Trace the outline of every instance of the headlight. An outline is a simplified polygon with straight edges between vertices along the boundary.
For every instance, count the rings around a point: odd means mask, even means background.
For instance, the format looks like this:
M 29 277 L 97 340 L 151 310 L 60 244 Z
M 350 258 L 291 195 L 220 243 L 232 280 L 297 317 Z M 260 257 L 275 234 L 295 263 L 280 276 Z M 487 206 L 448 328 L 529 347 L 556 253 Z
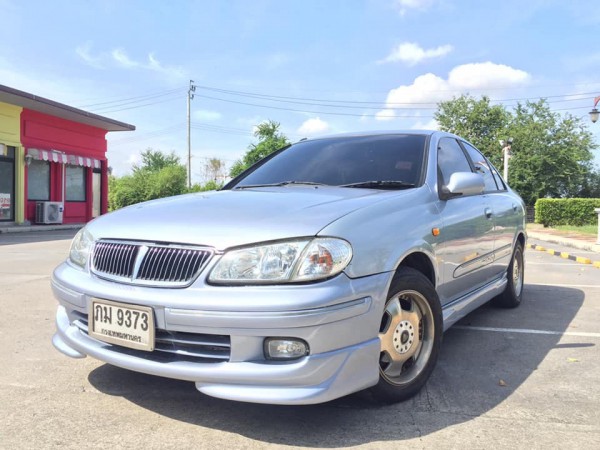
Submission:
M 75 236 L 71 244 L 69 258 L 72 263 L 82 268 L 86 266 L 92 246 L 93 246 L 94 238 L 84 226 Z
M 292 282 L 307 282 L 331 277 L 340 273 L 348 264 L 352 257 L 352 250 L 350 244 L 343 240 L 335 238 L 316 238 L 311 240 L 299 240 L 258 246 L 230 251 L 225 254 L 216 265 L 209 276 L 209 281 L 217 283 L 252 284 L 268 284 Z

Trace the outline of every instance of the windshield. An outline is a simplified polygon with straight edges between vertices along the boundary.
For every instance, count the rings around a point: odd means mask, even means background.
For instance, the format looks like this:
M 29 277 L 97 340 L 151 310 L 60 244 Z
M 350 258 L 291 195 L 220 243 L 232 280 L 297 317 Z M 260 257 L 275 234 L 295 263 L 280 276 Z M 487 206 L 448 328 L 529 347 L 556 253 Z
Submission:
M 399 189 L 412 187 L 421 183 L 426 137 L 422 135 L 398 135 L 347 137 L 330 138 L 299 142 L 277 154 L 257 167 L 228 188 L 254 187 L 267 185 L 312 184 L 380 189 L 394 188 Z

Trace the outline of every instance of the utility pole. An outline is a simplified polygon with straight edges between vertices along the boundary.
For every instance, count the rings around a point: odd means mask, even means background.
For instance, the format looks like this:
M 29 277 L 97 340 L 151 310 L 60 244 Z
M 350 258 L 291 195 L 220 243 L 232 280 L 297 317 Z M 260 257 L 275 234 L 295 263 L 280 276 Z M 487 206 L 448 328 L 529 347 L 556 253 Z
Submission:
M 190 83 L 188 91 L 187 102 L 187 136 L 188 158 L 188 188 L 191 188 L 191 134 L 190 130 L 191 118 L 191 101 L 194 97 L 193 91 L 194 93 L 196 88 L 193 80 L 190 80 Z
M 503 174 L 504 179 L 508 184 L 508 182 L 509 159 L 512 157 L 511 148 L 513 141 L 512 137 L 506 140 L 500 140 L 500 145 L 502 146 L 503 156 L 504 167 Z

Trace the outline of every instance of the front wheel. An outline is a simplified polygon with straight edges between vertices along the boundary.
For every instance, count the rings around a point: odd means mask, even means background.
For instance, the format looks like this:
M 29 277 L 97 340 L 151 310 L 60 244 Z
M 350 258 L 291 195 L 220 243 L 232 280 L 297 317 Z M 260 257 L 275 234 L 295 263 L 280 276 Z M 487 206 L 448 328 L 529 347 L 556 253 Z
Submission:
M 384 403 L 392 403 L 405 400 L 417 394 L 429 378 L 435 366 L 440 349 L 443 329 L 441 307 L 435 289 L 429 280 L 421 273 L 411 268 L 400 268 L 392 283 L 382 318 L 379 333 L 381 345 L 379 364 L 379 383 L 370 389 L 375 399 Z

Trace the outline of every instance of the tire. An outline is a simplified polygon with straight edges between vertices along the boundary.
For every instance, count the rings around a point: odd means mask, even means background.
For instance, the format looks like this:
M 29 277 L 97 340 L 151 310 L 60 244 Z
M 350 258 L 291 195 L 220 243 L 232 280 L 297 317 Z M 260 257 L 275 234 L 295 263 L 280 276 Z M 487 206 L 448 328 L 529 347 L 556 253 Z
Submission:
M 421 273 L 411 268 L 400 268 L 392 283 L 382 317 L 379 333 L 381 348 L 379 363 L 379 383 L 369 390 L 377 402 L 388 404 L 406 400 L 418 393 L 428 380 L 437 362 L 441 344 L 443 329 L 441 306 L 435 289 L 430 281 Z
M 515 308 L 520 305 L 522 298 L 524 283 L 524 263 L 523 248 L 522 244 L 518 242 L 516 246 L 510 263 L 507 272 L 508 283 L 503 293 L 493 299 L 493 305 L 504 308 Z

